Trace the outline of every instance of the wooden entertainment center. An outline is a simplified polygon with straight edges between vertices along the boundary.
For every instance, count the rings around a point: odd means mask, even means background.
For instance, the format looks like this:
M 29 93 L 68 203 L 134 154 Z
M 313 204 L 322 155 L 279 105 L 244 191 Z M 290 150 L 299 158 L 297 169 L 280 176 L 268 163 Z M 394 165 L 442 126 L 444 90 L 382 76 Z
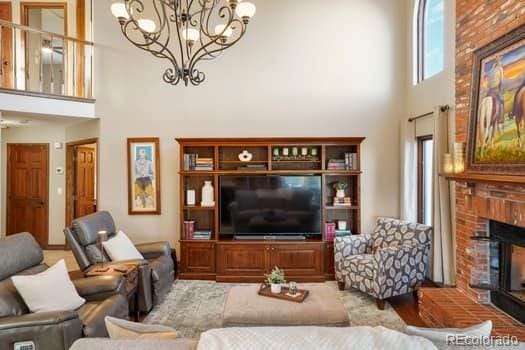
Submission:
M 180 146 L 180 199 L 181 264 L 179 277 L 183 279 L 208 279 L 226 282 L 261 282 L 274 266 L 284 269 L 287 279 L 301 282 L 312 281 L 322 281 L 334 278 L 334 261 L 333 242 L 326 239 L 325 222 L 346 221 L 353 235 L 361 232 L 360 147 L 364 137 L 334 137 L 330 138 L 180 138 L 176 139 Z M 234 240 L 231 234 L 220 233 L 220 207 L 219 178 L 224 175 L 250 176 L 255 175 L 317 175 L 321 177 L 321 236 L 299 241 L 265 240 L 250 241 Z M 334 192 L 333 183 L 339 181 L 348 184 L 346 194 L 352 198 L 351 206 L 333 206 Z M 184 220 L 193 220 L 197 230 L 211 230 L 211 239 L 184 239 Z M 214 189 L 215 206 L 201 207 L 201 191 L 204 181 L 211 181 Z M 196 170 L 188 164 L 185 154 L 191 154 L 208 161 L 207 170 Z M 335 160 L 345 159 L 349 153 L 354 155 L 351 167 L 332 169 L 327 166 Z M 195 189 L 195 205 L 186 205 L 186 189 Z M 249 162 L 241 161 L 238 155 L 245 150 L 252 154 L 253 158 Z

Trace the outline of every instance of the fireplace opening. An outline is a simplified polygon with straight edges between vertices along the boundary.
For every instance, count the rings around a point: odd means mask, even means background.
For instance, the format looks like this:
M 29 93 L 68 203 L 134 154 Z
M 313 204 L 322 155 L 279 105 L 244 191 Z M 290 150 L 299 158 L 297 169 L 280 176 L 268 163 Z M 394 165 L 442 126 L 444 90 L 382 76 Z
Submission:
M 520 227 L 494 221 L 489 221 L 489 232 L 478 233 L 471 238 L 471 256 L 473 260 L 470 279 L 472 288 L 490 290 L 490 299 L 494 305 L 521 322 L 525 324 L 525 229 Z
M 525 302 L 525 247 L 515 245 L 511 245 L 510 280 L 510 294 L 524 302 Z

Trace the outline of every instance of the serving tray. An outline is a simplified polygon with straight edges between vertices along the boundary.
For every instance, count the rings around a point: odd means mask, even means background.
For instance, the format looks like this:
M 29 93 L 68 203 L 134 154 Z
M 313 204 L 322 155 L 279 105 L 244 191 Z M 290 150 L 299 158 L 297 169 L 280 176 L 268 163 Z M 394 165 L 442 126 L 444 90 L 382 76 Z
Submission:
M 271 293 L 271 286 L 266 284 L 261 284 L 259 289 L 258 294 L 262 296 L 280 299 L 295 302 L 301 303 L 305 300 L 310 291 L 302 289 L 298 289 L 295 295 L 293 296 L 289 294 L 289 288 L 282 286 L 281 289 L 281 293 Z

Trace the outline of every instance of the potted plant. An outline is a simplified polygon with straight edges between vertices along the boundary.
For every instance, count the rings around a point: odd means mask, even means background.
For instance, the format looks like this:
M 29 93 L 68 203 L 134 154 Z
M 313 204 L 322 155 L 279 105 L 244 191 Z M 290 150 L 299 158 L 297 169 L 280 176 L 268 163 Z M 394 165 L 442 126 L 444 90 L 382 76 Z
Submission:
M 283 283 L 286 283 L 284 272 L 284 271 L 275 266 L 275 267 L 271 272 L 271 273 L 266 275 L 265 274 L 267 283 L 270 284 L 272 293 L 277 294 L 281 293 L 281 287 Z
M 340 198 L 344 198 L 345 196 L 345 190 L 348 186 L 348 184 L 340 181 L 338 181 L 333 184 L 333 187 L 336 191 L 336 197 Z

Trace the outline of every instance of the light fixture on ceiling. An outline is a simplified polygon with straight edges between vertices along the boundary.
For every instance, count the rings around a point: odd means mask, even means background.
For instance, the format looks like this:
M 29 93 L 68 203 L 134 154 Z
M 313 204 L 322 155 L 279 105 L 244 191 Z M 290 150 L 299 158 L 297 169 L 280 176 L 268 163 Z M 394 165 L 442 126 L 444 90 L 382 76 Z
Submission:
M 166 59 L 171 63 L 171 67 L 167 68 L 163 75 L 163 81 L 176 86 L 182 80 L 186 86 L 190 84 L 197 86 L 205 80 L 205 74 L 196 67 L 201 60 L 211 60 L 219 56 L 223 51 L 237 43 L 245 35 L 250 18 L 256 14 L 256 8 L 254 4 L 240 0 L 125 0 L 111 3 L 111 12 L 117 18 L 124 36 L 135 46 L 150 53 L 157 58 Z

